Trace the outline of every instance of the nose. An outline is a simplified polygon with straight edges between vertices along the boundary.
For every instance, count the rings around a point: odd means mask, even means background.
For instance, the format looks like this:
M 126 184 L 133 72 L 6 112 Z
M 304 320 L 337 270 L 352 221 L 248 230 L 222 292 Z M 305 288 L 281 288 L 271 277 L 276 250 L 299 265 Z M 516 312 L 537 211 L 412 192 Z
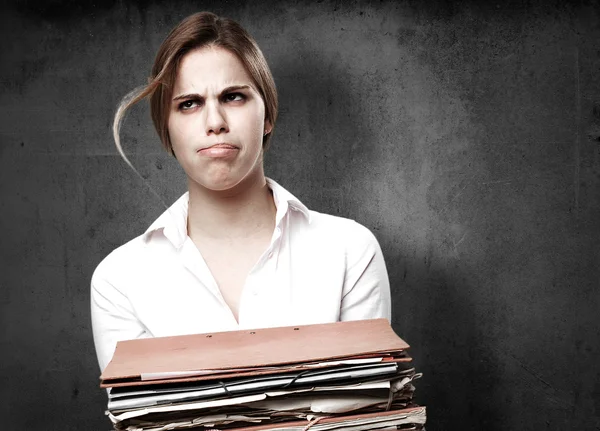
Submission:
M 205 106 L 205 110 L 206 116 L 205 123 L 206 133 L 207 135 L 214 134 L 219 134 L 224 132 L 228 132 L 227 122 L 225 117 L 225 113 L 222 106 L 218 103 L 207 103 Z

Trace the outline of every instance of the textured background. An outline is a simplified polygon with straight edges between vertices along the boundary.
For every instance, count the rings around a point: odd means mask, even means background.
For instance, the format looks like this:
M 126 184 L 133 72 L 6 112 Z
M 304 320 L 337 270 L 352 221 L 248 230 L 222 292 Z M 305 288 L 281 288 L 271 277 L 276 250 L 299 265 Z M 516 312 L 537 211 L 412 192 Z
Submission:
M 416 364 L 426 374 L 418 384 L 418 400 L 429 407 L 429 430 L 600 430 L 600 99 L 600 6 L 592 2 L 462 2 L 305 2 L 255 4 L 239 2 L 96 2 L 54 1 L 2 2 L 0 46 L 0 296 L 1 306 L 0 429 L 5 430 L 99 430 L 111 428 L 103 413 L 106 395 L 100 390 L 89 316 L 89 280 L 96 265 L 112 249 L 144 231 L 163 206 L 116 155 L 108 128 L 119 97 L 146 80 L 156 49 L 171 27 L 193 11 L 208 10 L 239 20 L 258 40 L 271 66 L 280 92 L 281 113 L 267 161 L 267 172 L 314 209 L 357 219 L 376 233 L 385 254 L 393 291 L 393 326 L 411 345 Z M 163 153 L 148 116 L 147 106 L 141 105 L 127 119 L 123 139 L 134 163 L 167 203 L 185 191 L 184 176 L 174 160 Z

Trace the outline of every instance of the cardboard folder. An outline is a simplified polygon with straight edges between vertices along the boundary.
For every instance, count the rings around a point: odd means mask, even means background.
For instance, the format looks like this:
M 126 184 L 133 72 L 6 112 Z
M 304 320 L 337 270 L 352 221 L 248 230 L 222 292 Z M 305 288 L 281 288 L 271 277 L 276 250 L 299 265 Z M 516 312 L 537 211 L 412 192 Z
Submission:
M 208 379 L 259 375 L 267 373 L 284 372 L 324 361 L 360 358 L 378 357 L 397 362 L 410 361 L 405 352 L 410 346 L 397 336 L 385 318 L 358 321 L 247 330 L 119 341 L 112 359 L 101 376 L 101 387 L 127 386 L 177 381 L 195 381 Z

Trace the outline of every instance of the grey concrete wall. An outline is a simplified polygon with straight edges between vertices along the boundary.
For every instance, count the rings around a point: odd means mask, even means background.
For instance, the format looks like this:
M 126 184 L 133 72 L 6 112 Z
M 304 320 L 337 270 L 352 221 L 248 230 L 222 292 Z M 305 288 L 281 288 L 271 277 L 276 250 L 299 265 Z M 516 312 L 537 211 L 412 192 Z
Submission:
M 409 344 L 424 378 L 418 382 L 418 400 L 429 407 L 429 430 L 600 430 L 600 270 L 600 8 L 597 3 L 529 2 L 527 6 L 504 2 L 332 2 L 287 2 L 282 5 L 208 1 L 139 5 L 129 2 L 75 2 L 57 1 L 2 3 L 0 46 L 0 299 L 1 307 L 0 428 L 4 430 L 70 430 L 111 428 L 103 413 L 106 395 L 98 389 L 98 369 L 92 343 L 89 310 L 89 279 L 97 263 L 114 248 L 142 232 L 161 211 L 161 204 L 117 156 L 108 131 L 115 105 L 123 94 L 145 81 L 156 49 L 172 25 L 195 10 L 211 10 L 238 20 L 256 37 L 271 65 L 281 97 L 281 114 L 266 163 L 268 175 L 281 182 L 313 209 L 354 218 L 372 229 L 383 247 L 393 288 L 393 327 Z M 134 163 L 167 203 L 185 191 L 184 176 L 172 158 L 163 153 L 149 121 L 147 107 L 141 105 L 128 117 L 123 139 Z

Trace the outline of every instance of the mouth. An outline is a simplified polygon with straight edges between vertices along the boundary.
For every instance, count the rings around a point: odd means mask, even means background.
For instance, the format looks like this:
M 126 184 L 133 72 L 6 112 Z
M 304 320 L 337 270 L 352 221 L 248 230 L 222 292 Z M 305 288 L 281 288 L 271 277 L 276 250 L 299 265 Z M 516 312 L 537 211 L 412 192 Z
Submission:
M 210 148 L 228 148 L 234 150 L 240 149 L 239 148 L 232 144 L 225 142 L 219 142 L 218 144 L 210 145 L 212 146 L 201 148 L 204 150 Z
M 201 148 L 196 152 L 203 157 L 207 157 L 213 159 L 223 159 L 234 158 L 238 153 L 240 149 L 238 146 L 228 143 L 219 143 Z
M 238 150 L 240 148 L 230 143 L 218 143 L 213 145 L 200 148 L 198 151 L 201 151 L 215 149 Z

